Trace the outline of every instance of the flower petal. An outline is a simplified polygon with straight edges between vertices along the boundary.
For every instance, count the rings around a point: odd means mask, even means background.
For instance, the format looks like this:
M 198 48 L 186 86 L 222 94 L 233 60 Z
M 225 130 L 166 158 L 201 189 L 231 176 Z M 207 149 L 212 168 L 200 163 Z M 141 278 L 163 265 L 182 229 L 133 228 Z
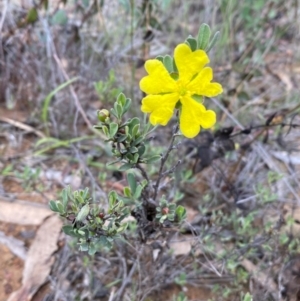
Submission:
M 214 83 L 216 82 L 210 83 L 213 78 L 213 73 L 212 68 L 208 67 L 207 67 L 203 69 L 202 69 L 196 77 L 187 85 L 187 89 L 189 90 L 191 94 L 204 95 L 202 96 L 212 97 L 216 96 L 221 93 L 223 92 L 222 86 L 218 83 Z
M 163 63 L 158 60 L 154 59 L 155 60 L 147 60 L 145 64 L 145 68 L 149 75 L 142 78 L 140 82 L 140 89 L 147 94 L 158 94 L 172 92 L 176 89 L 176 82 L 170 75 L 164 66 Z
M 205 51 L 201 50 L 197 50 L 193 52 L 192 51 L 188 45 L 184 44 L 179 44 L 175 49 L 174 53 L 174 57 L 179 74 L 179 79 L 180 79 L 187 82 L 185 83 L 188 83 L 194 75 L 201 71 L 205 65 L 209 63 L 209 59 Z
M 149 95 L 144 98 L 143 97 L 141 110 L 145 113 L 150 113 L 150 123 L 153 125 L 159 124 L 164 125 L 166 125 L 172 117 L 174 110 L 176 104 L 179 99 L 179 97 L 177 93 L 169 93 L 171 94 L 157 95 Z
M 197 102 L 193 99 L 189 97 L 181 97 L 182 108 L 180 118 L 180 129 L 183 135 L 189 138 L 194 138 L 200 131 L 200 125 L 204 128 L 210 128 L 215 124 L 216 120 L 216 116 L 215 112 L 211 110 L 207 110 L 203 105 Z

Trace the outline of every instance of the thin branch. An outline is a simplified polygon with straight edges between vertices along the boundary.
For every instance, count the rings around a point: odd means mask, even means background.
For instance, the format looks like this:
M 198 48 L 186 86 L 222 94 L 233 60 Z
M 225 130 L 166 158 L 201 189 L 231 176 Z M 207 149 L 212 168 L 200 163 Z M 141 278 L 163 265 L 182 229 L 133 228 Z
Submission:
M 146 180 L 148 182 L 147 186 L 150 182 L 150 180 L 148 176 L 148 175 L 144 169 L 139 163 L 138 165 L 137 163 L 136 168 L 140 170 L 142 175 Z
M 133 265 L 127 277 L 126 275 L 127 273 L 124 274 L 122 285 L 118 291 L 114 299 L 112 300 L 117 301 L 121 301 L 123 300 L 123 296 L 127 287 L 130 283 L 134 273 L 138 265 L 140 258 L 140 257 L 143 252 L 144 247 L 142 245 L 139 251 L 138 256 Z M 127 265 L 126 264 L 126 261 L 124 259 L 123 264 Z
M 165 164 L 171 151 L 173 150 L 173 146 L 175 141 L 175 139 L 178 135 L 176 134 L 179 128 L 178 124 L 177 124 L 174 129 L 172 138 L 170 142 L 169 146 L 165 154 L 162 156 L 161 163 L 158 175 L 158 178 L 155 185 L 154 186 L 154 194 L 153 199 L 155 200 L 157 196 L 159 186 L 162 179 L 164 175 L 163 170 Z
M 0 34 L 2 31 L 3 25 L 6 17 L 8 6 L 8 0 L 6 0 L 3 5 L 4 7 L 2 12 L 2 16 L 0 22 Z
M 282 126 L 280 127 L 285 127 L 287 126 L 291 128 L 296 128 L 300 127 L 300 124 L 287 123 L 283 123 L 283 122 L 281 123 L 272 124 L 268 125 L 264 124 L 263 125 L 251 126 L 247 128 L 244 128 L 244 129 L 234 133 L 230 135 L 230 138 L 235 137 L 242 134 L 250 134 L 252 130 L 257 129 L 267 129 L 271 127 Z

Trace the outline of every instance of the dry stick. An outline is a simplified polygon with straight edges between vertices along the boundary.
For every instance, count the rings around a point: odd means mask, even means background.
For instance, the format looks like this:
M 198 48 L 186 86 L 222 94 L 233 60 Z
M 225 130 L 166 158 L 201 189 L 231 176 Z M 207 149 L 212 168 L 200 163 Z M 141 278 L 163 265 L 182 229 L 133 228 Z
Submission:
M 113 300 L 116 301 L 121 301 L 123 300 L 123 296 L 125 292 L 126 288 L 131 281 L 131 279 L 136 269 L 142 253 L 144 248 L 143 245 L 142 245 L 138 253 L 138 256 L 131 269 L 128 275 L 129 276 L 126 276 L 126 272 L 124 275 L 122 285 L 118 291 L 117 294 Z M 126 266 L 126 263 L 125 264 Z
M 76 109 L 77 107 L 77 112 L 79 112 L 84 120 L 89 129 L 94 133 L 100 136 L 101 138 L 106 139 L 99 131 L 95 130 L 95 129 L 87 117 L 81 105 L 77 95 L 71 83 L 69 86 L 69 88 L 71 93 L 73 98 L 74 98 Z M 70 78 L 64 69 L 60 60 L 57 55 L 55 48 L 54 47 L 54 52 L 53 56 L 57 64 L 65 78 L 66 82 L 70 80 Z M 100 142 L 100 146 L 104 149 L 105 149 L 105 145 L 101 143 Z M 77 118 L 75 118 L 74 122 L 74 126 L 76 124 Z
M 76 93 L 75 93 L 74 89 L 71 84 L 69 87 L 69 88 L 73 98 L 74 98 L 76 107 L 79 112 L 87 125 L 89 129 L 94 130 L 93 126 L 92 125 L 86 115 L 81 105 Z M 54 53 L 53 56 L 60 70 L 65 78 L 66 82 L 70 80 L 70 78 L 64 69 L 61 62 L 56 53 Z
M 28 125 L 18 121 L 5 117 L 0 116 L 0 122 L 4 122 L 12 125 L 23 130 L 28 132 L 28 133 L 32 132 L 36 134 L 38 137 L 42 138 L 46 138 L 46 136 L 40 131 L 39 131 Z
M 172 151 L 174 142 L 177 135 L 176 134 L 178 130 L 178 125 L 176 125 L 173 132 L 173 135 L 168 148 L 165 154 L 165 155 L 162 156 L 161 163 L 158 175 L 158 178 L 155 185 L 154 186 L 154 194 L 153 199 L 155 200 L 157 196 L 159 186 L 160 182 L 163 177 L 164 176 L 162 171 L 163 171 L 164 164 L 165 164 L 171 151 Z
M 7 12 L 8 6 L 8 0 L 7 0 L 3 3 L 4 7 L 4 8 L 2 12 L 2 16 L 0 22 L 0 33 L 2 32 L 2 28 L 4 23 Z
M 3 9 L 1 18 L 0 23 L 0 67 L 5 64 L 4 51 L 3 52 L 2 33 L 2 29 L 5 19 L 7 13 L 8 5 L 8 0 L 6 0 L 3 4 L 4 8 Z

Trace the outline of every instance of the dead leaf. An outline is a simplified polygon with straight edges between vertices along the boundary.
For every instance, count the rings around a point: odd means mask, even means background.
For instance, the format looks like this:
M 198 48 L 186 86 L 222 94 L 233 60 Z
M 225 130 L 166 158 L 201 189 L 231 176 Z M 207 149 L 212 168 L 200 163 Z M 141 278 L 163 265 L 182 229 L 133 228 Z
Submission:
M 45 221 L 38 230 L 34 240 L 28 251 L 23 273 L 22 286 L 19 290 L 13 293 L 7 301 L 30 301 L 39 288 L 47 281 L 47 278 L 50 273 L 54 261 L 54 257 L 53 255 L 58 248 L 57 243 L 62 227 L 62 222 L 57 215 L 53 215 L 46 219 Z
M 255 265 L 250 261 L 246 259 L 243 259 L 243 261 L 241 263 L 244 268 L 253 276 L 254 276 L 255 281 L 265 288 L 266 290 L 274 296 L 275 300 L 276 300 L 277 293 L 276 295 L 277 290 L 277 286 L 270 275 L 265 274 L 265 272 L 259 269 L 259 267 Z
M 191 251 L 192 247 L 192 246 L 197 240 L 198 239 L 191 235 L 175 235 L 169 242 L 170 249 L 172 249 L 174 255 L 185 255 L 189 253 Z
M 40 225 L 43 221 L 43 220 L 49 216 L 54 213 L 45 205 L 42 205 L 35 203 L 23 201 L 16 201 L 10 202 L 0 198 L 0 221 L 9 223 L 13 223 L 23 225 Z

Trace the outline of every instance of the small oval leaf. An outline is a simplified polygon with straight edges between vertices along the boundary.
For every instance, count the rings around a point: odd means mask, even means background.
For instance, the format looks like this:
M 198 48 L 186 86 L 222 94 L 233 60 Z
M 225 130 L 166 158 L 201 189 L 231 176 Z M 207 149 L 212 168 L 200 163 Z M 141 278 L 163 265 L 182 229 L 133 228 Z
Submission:
M 113 122 L 111 124 L 110 122 L 109 129 L 109 134 L 110 138 L 113 138 L 116 134 L 118 130 L 118 124 Z
M 204 23 L 200 26 L 198 33 L 197 39 L 198 45 L 198 49 L 200 49 L 205 50 L 207 47 L 210 39 L 211 31 L 209 25 L 208 25 Z
M 86 218 L 89 213 L 90 208 L 89 204 L 85 204 L 81 209 L 78 214 L 76 218 L 77 221 L 82 221 Z

